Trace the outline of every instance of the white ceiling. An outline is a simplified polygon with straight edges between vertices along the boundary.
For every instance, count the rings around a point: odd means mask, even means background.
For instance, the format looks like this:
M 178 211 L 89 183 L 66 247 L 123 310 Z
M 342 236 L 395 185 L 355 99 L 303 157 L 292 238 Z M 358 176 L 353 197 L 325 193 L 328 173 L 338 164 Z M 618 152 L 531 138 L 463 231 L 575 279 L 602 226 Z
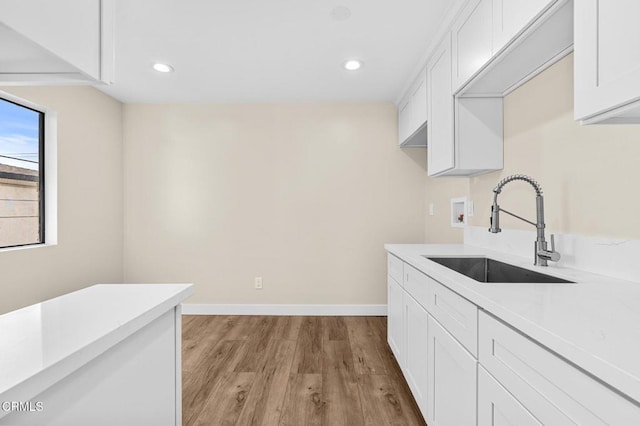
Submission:
M 116 84 L 100 89 L 123 102 L 306 102 L 329 101 L 394 101 L 422 60 L 453 0 L 116 0 Z M 356 57 L 364 62 L 363 69 L 349 73 L 342 66 L 345 60 Z M 351 13 L 350 19 L 340 21 L 333 18 L 330 13 L 337 6 L 347 7 Z M 155 61 L 168 63 L 176 69 L 172 74 L 161 74 L 151 70 Z

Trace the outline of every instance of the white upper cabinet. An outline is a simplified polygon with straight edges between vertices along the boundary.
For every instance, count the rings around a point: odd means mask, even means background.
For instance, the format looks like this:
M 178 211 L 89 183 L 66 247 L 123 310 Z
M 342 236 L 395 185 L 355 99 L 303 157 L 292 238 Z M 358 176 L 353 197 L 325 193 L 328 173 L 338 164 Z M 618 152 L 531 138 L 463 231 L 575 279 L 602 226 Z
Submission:
M 494 54 L 502 48 L 531 22 L 551 2 L 548 0 L 493 0 L 493 27 L 492 31 L 493 49 Z
M 398 135 L 399 145 L 403 146 L 407 139 L 410 135 L 409 130 L 410 130 L 411 114 L 411 99 L 407 98 L 400 103 L 398 107 Z
M 429 92 L 428 103 L 428 175 L 434 175 L 445 171 L 454 168 L 453 123 L 453 107 L 451 61 L 451 36 L 449 32 L 445 38 L 435 51 L 427 66 Z
M 421 72 L 418 80 L 414 86 L 411 96 L 411 105 L 413 116 L 413 125 L 414 131 L 426 124 L 427 120 L 427 81 L 426 68 L 421 71 Z
M 640 26 L 637 21 L 640 16 L 640 0 L 581 0 L 575 2 L 575 55 L 574 59 L 575 85 L 575 118 L 586 123 L 640 123 Z
M 400 146 L 427 146 L 426 126 L 427 120 L 427 74 L 425 68 L 420 73 L 403 98 L 398 107 L 398 137 Z
M 487 62 L 492 57 L 492 0 L 471 0 L 452 27 L 453 49 L 453 91 L 455 92 Z
M 459 80 L 454 88 L 454 94 L 459 97 L 502 97 L 523 84 L 571 52 L 573 45 L 573 0 L 492 0 L 490 15 L 484 23 L 476 22 L 475 40 L 470 34 L 458 39 L 457 46 L 458 52 L 465 52 L 482 42 L 482 46 L 476 57 L 471 54 L 457 53 L 456 59 L 465 65 L 457 67 L 462 70 L 457 76 Z M 487 5 L 478 4 L 473 12 L 479 16 L 487 16 Z M 487 57 L 487 32 L 489 32 L 491 52 Z M 458 21 L 459 25 L 464 22 L 466 8 Z M 482 63 L 481 58 L 487 58 Z
M 107 83 L 113 82 L 114 50 L 113 36 L 114 16 L 114 0 L 61 0 L 51 1 L 29 0 L 7 0 L 0 3 L 0 36 L 2 36 L 2 48 L 0 56 L 3 66 L 0 76 L 1 83 L 30 82 L 43 83 L 65 81 L 99 81 Z
M 434 53 L 427 67 L 429 88 L 428 121 L 428 175 L 433 176 L 470 176 L 497 170 L 503 168 L 503 145 L 502 98 L 454 98 L 452 91 L 451 37 L 450 32 Z

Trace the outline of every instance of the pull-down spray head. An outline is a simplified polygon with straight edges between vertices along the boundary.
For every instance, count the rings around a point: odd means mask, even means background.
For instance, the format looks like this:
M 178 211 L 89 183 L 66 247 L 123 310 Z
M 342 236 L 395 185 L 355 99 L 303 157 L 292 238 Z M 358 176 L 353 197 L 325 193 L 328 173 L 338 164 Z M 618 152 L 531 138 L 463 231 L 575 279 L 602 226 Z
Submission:
M 489 232 L 494 233 L 498 233 L 502 231 L 500 227 L 499 226 L 499 214 L 500 208 L 498 204 L 497 203 L 497 193 L 495 198 L 494 196 L 494 202 L 491 208 L 491 215 Z

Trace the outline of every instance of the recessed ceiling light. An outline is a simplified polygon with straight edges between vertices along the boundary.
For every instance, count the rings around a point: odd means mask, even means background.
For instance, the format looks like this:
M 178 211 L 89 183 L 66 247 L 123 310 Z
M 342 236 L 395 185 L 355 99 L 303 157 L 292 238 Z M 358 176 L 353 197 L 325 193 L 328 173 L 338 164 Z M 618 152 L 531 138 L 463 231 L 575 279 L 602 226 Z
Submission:
M 351 15 L 351 10 L 344 6 L 338 6 L 331 10 L 330 15 L 334 20 L 339 21 L 345 21 L 349 19 Z
M 349 60 L 344 63 L 344 68 L 347 70 L 351 71 L 355 71 L 361 68 L 362 66 L 362 62 L 358 60 Z
M 162 63 L 155 63 L 153 66 L 154 70 L 155 70 L 162 73 L 169 73 L 174 71 L 173 67 L 170 66 L 170 65 Z

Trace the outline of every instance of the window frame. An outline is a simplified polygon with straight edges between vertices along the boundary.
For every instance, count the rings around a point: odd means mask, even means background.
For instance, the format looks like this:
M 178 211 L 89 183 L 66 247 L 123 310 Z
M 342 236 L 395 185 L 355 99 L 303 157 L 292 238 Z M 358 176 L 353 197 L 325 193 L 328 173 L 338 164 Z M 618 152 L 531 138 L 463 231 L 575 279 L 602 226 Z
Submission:
M 39 242 L 8 246 L 0 246 L 0 252 L 34 248 L 57 245 L 57 144 L 57 111 L 38 105 L 33 102 L 0 90 L 0 99 L 31 110 L 39 114 L 39 151 L 38 155 L 39 165 L 38 187 L 39 193 L 38 207 L 39 217 Z

